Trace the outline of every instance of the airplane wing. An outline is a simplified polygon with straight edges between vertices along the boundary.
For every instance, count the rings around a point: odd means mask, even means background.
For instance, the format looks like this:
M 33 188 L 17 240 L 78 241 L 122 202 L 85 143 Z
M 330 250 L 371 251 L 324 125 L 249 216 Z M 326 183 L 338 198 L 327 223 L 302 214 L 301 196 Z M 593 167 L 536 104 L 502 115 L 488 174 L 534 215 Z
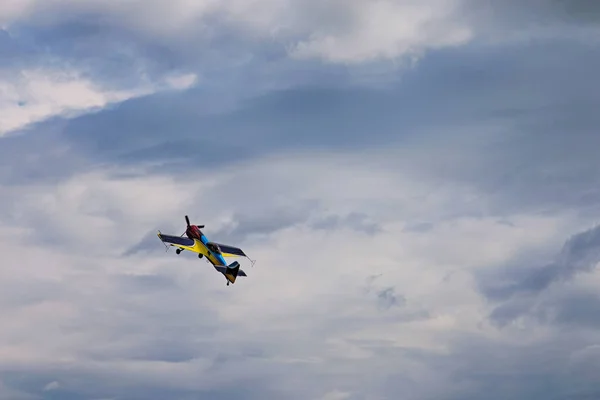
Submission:
M 233 246 L 216 243 L 214 244 L 217 244 L 222 253 L 223 257 L 247 257 L 247 255 L 239 248 Z
M 157 235 L 162 242 L 170 245 L 176 247 L 193 252 L 198 253 L 202 253 L 200 248 L 193 239 L 191 239 L 184 237 L 163 234 L 159 232 Z

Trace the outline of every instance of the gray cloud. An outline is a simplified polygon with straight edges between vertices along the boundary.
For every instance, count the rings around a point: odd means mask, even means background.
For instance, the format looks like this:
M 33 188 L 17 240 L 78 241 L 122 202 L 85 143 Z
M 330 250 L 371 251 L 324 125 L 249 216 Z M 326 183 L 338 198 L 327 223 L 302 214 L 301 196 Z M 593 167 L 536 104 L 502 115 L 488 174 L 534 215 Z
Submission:
M 500 328 L 504 328 L 517 319 L 525 320 L 529 324 L 538 324 L 543 326 L 555 328 L 562 332 L 569 329 L 578 331 L 595 330 L 600 326 L 600 319 L 597 314 L 600 309 L 600 297 L 585 289 L 579 288 L 575 289 L 565 289 L 535 297 L 519 297 L 508 300 L 494 309 L 489 316 L 494 325 Z
M 154 252 L 158 249 L 163 249 L 162 245 L 158 246 L 156 245 L 160 243 L 160 240 L 157 236 L 157 231 L 151 231 L 146 234 L 140 241 L 123 252 L 124 257 L 136 255 L 142 253 L 147 253 Z M 168 248 L 165 248 L 165 251 L 168 251 Z
M 382 232 L 383 228 L 376 222 L 372 221 L 367 214 L 357 212 L 353 212 L 343 216 L 333 215 L 327 216 L 319 220 L 312 223 L 311 228 L 316 229 L 333 230 L 343 228 L 348 228 L 371 235 L 373 235 Z
M 565 290 L 538 299 L 533 305 L 519 316 L 526 316 L 531 320 L 546 326 L 554 326 L 562 330 L 596 330 L 600 325 L 600 318 L 598 312 L 600 309 L 600 298 L 596 293 L 586 289 L 579 288 L 575 289 Z
M 525 346 L 502 344 L 474 337 L 460 339 L 453 348 L 453 358 L 440 357 L 435 359 L 434 363 L 441 368 L 448 368 L 449 373 L 458 389 L 456 394 L 442 395 L 441 399 L 478 399 L 484 392 L 489 399 L 521 398 L 536 399 L 591 399 L 600 394 L 600 385 L 593 380 L 580 380 L 568 361 L 573 353 L 590 343 L 565 333 L 560 337 L 554 337 L 546 342 Z
M 70 343 L 63 343 L 53 330 L 45 335 L 45 342 L 62 343 L 64 355 L 74 357 L 69 363 L 29 363 L 25 366 L 13 365 L 3 360 L 0 364 L 0 370 L 6 386 L 12 390 L 38 395 L 44 399 L 64 398 L 71 399 L 98 398 L 180 398 L 187 396 L 218 396 L 215 398 L 236 398 L 244 392 L 268 393 L 268 389 L 256 379 L 246 383 L 242 378 L 231 377 L 238 383 L 235 387 L 215 390 L 202 389 L 202 384 L 193 385 L 187 380 L 187 387 L 166 383 L 181 369 L 201 373 L 203 361 L 215 372 L 242 359 L 246 362 L 258 356 L 247 353 L 251 348 L 242 344 L 234 349 L 228 348 L 225 340 L 216 346 L 215 338 L 220 334 L 236 336 L 225 323 L 217 323 L 218 317 L 208 309 L 193 301 L 193 291 L 201 289 L 197 282 L 191 286 L 175 282 L 175 276 L 166 272 L 160 274 L 107 276 L 99 272 L 89 272 L 95 277 L 85 276 L 73 277 L 64 285 L 60 285 L 62 296 L 54 299 L 66 302 L 80 310 L 73 318 L 61 319 L 60 338 L 71 338 Z M 51 391 L 43 390 L 47 384 L 54 381 L 60 382 L 60 386 Z M 53 300 L 51 296 L 39 293 L 44 302 Z M 152 374 L 160 374 L 159 382 L 153 382 Z M 13 306 L 0 298 L 1 307 Z M 164 369 L 163 373 L 153 370 L 153 365 Z M 29 284 L 26 290 L 35 290 L 35 286 Z M 89 286 L 89 277 L 95 283 Z M 193 367 L 200 360 L 199 368 Z M 42 350 L 50 349 L 42 344 Z M 134 370 L 129 371 L 128 362 Z
M 37 395 L 43 399 L 152 399 L 317 398 L 336 389 L 352 393 L 348 399 L 384 398 L 441 399 L 586 399 L 600 396 L 594 339 L 581 332 L 597 329 L 598 296 L 588 292 L 550 293 L 557 283 L 592 270 L 599 255 L 600 227 L 573 236 L 556 258 L 547 262 L 530 254 L 516 260 L 513 267 L 479 275 L 479 288 L 488 300 L 500 302 L 490 318 L 505 329 L 502 342 L 484 338 L 486 331 L 465 334 L 470 327 L 444 328 L 471 311 L 470 304 L 447 314 L 438 314 L 436 297 L 453 283 L 429 287 L 431 268 L 408 278 L 420 288 L 422 297 L 408 295 L 387 275 L 384 287 L 367 282 L 366 295 L 344 279 L 337 282 L 339 291 L 310 292 L 322 276 L 320 266 L 305 262 L 308 277 L 285 275 L 291 295 L 277 290 L 285 276 L 267 269 L 255 280 L 226 292 L 211 272 L 199 274 L 197 261 L 163 258 L 161 246 L 147 218 L 123 222 L 125 210 L 115 206 L 99 213 L 124 231 L 136 233 L 124 257 L 70 258 L 65 252 L 42 257 L 49 268 L 65 268 L 60 282 L 15 275 L 13 271 L 41 273 L 20 255 L 2 262 L 5 278 L 0 297 L 7 323 L 0 338 L 0 360 L 0 396 L 18 399 L 16 392 Z M 178 48 L 155 42 L 105 20 L 72 18 L 52 27 L 13 25 L 12 38 L 0 31 L 0 57 L 7 66 L 38 65 L 46 47 L 56 56 L 73 62 L 111 87 L 130 86 L 141 66 L 153 80 L 171 71 L 189 69 L 206 72 L 205 86 L 182 93 L 152 95 L 78 118 L 48 120 L 0 141 L 0 181 L 4 186 L 0 216 L 7 226 L 32 227 L 50 249 L 61 249 L 73 230 L 59 229 L 40 204 L 25 217 L 16 212 L 24 199 L 18 189 L 30 184 L 51 183 L 106 165 L 124 167 L 156 162 L 148 171 L 176 175 L 204 171 L 208 174 L 246 160 L 299 151 L 361 152 L 396 147 L 381 159 L 387 166 L 435 188 L 459 185 L 477 194 L 477 200 L 454 205 L 444 215 L 465 211 L 509 220 L 516 214 L 571 210 L 596 216 L 599 207 L 597 147 L 599 58 L 583 42 L 567 40 L 486 48 L 468 47 L 429 54 L 418 66 L 382 90 L 348 85 L 356 71 L 288 61 L 276 45 L 251 44 L 256 57 L 225 69 L 243 40 L 223 35 L 202 51 L 189 51 L 189 41 Z M 210 239 L 236 244 L 303 226 L 334 231 L 342 227 L 387 237 L 384 223 L 370 221 L 368 204 L 354 214 L 322 214 L 319 200 L 303 202 L 291 196 L 280 204 L 263 200 L 276 195 L 274 185 L 267 194 L 242 193 L 242 185 L 197 204 L 198 224 L 204 210 L 235 204 L 231 224 L 209 225 Z M 425 245 L 437 220 L 409 226 L 406 235 L 416 231 Z M 520 346 L 507 344 L 513 334 L 509 322 L 523 316 L 529 317 L 527 328 L 516 334 Z M 526 21 L 525 3 L 497 2 L 507 18 L 519 12 Z M 179 234 L 184 223 L 156 216 L 157 227 Z M 540 325 L 549 329 L 548 340 L 535 342 L 528 330 Z M 8 355 L 28 349 L 26 361 L 12 362 Z M 428 347 L 423 338 L 444 347 L 444 355 Z M 468 293 L 468 286 L 454 289 L 457 297 Z M 54 390 L 43 391 L 51 382 L 60 382 Z M 90 201 L 105 202 L 94 191 Z
M 556 40 L 567 37 L 578 37 L 584 41 L 594 41 L 593 37 L 598 31 L 600 19 L 600 9 L 597 2 L 593 0 L 533 0 L 525 2 L 514 0 L 484 0 L 480 1 L 466 0 L 463 3 L 463 11 L 462 16 L 479 34 L 480 39 L 490 39 L 494 41 L 510 41 L 516 40 L 520 42 L 550 37 Z
M 557 284 L 566 282 L 579 274 L 592 272 L 600 260 L 600 227 L 596 227 L 574 235 L 566 241 L 562 249 L 552 262 L 540 267 L 528 267 L 521 264 L 517 264 L 484 273 L 477 273 L 478 286 L 482 293 L 491 301 L 500 303 L 492 310 L 489 316 L 492 323 L 501 328 L 520 318 L 525 318 L 538 324 L 564 326 L 594 327 L 597 322 L 596 315 L 599 303 L 596 297 L 584 292 L 560 292 L 561 286 L 552 288 Z M 554 294 L 557 289 L 559 294 Z
M 536 294 L 546 289 L 553 283 L 567 280 L 579 273 L 590 272 L 600 260 L 600 225 L 589 230 L 572 236 L 564 245 L 561 251 L 552 263 L 539 267 L 533 267 L 513 266 L 496 271 L 489 275 L 482 275 L 480 282 L 480 288 L 487 297 L 494 300 L 506 300 L 519 293 Z
M 319 205 L 317 201 L 307 201 L 290 203 L 285 206 L 267 209 L 257 212 L 235 212 L 232 216 L 232 221 L 226 226 L 211 233 L 210 237 L 217 242 L 228 243 L 242 243 L 250 237 L 254 236 L 263 237 L 275 234 L 281 230 L 304 224 L 317 209 Z
M 573 293 L 560 297 L 554 301 L 546 303 L 543 309 L 543 315 L 549 315 L 552 317 L 551 322 L 569 327 L 580 328 L 580 327 L 594 329 L 600 328 L 600 298 L 596 293 L 584 292 L 579 293 Z
M 512 11 L 510 15 L 516 15 L 521 14 L 525 17 L 529 18 L 531 22 L 545 18 L 554 18 L 558 21 L 575 23 L 579 24 L 583 22 L 600 22 L 600 7 L 596 1 L 590 0 L 536 0 L 526 3 L 513 0 L 507 1 L 495 1 L 493 7 L 496 11 L 501 10 Z
M 400 305 L 404 304 L 406 300 L 405 300 L 403 296 L 399 296 L 395 294 L 395 290 L 392 286 L 383 290 L 378 293 L 379 306 L 384 309 L 388 309 L 394 306 Z
M 285 210 L 272 210 L 268 214 L 262 215 L 254 213 L 244 214 L 237 213 L 233 215 L 233 221 L 228 226 L 217 229 L 211 229 L 208 226 L 204 231 L 210 240 L 220 243 L 241 246 L 245 241 L 254 236 L 262 237 L 274 234 L 283 229 L 289 228 L 299 224 L 305 223 L 308 218 L 309 208 L 298 210 L 291 209 Z M 150 231 L 140 241 L 123 252 L 123 256 L 130 256 L 144 253 L 146 254 L 155 253 L 159 250 L 166 250 L 160 242 L 156 235 L 157 231 Z M 162 230 L 163 233 L 179 235 L 184 232 Z M 196 221 L 195 223 L 200 225 L 202 222 Z M 184 224 L 180 230 L 185 230 Z
M 395 315 L 392 318 L 397 321 L 406 322 L 424 320 L 431 318 L 431 312 L 415 304 L 406 298 L 403 294 L 397 293 L 397 289 L 393 286 L 382 286 L 377 284 L 378 280 L 382 279 L 389 283 L 385 278 L 384 274 L 370 276 L 366 278 L 366 282 L 365 293 L 372 297 L 373 295 L 378 310 L 383 311 L 391 312 Z
M 162 94 L 129 101 L 115 108 L 73 119 L 41 124 L 20 136 L 4 139 L 0 160 L 5 182 L 26 179 L 51 179 L 98 165 L 149 162 L 160 164 L 154 171 L 184 173 L 191 168 L 213 168 L 284 151 L 336 149 L 352 150 L 381 148 L 387 143 L 403 143 L 406 149 L 388 160 L 400 169 L 428 180 L 452 181 L 475 186 L 492 196 L 492 212 L 507 213 L 521 207 L 551 210 L 556 207 L 572 206 L 597 207 L 599 196 L 593 188 L 597 170 L 592 151 L 598 143 L 593 133 L 599 119 L 594 106 L 600 102 L 594 78 L 600 62 L 585 46 L 558 43 L 524 48 L 496 49 L 483 56 L 463 50 L 454 53 L 434 54 L 425 59 L 418 68 L 384 91 L 357 87 L 341 89 L 338 85 L 324 87 L 294 88 L 258 96 L 226 106 L 217 113 L 204 109 L 222 98 L 218 90 L 195 89 L 179 95 Z M 440 147 L 439 137 L 451 130 L 456 138 Z M 432 156 L 428 163 L 415 166 L 424 151 Z M 18 170 L 11 167 L 16 162 L 10 155 L 21 154 Z M 521 96 L 506 88 L 521 87 Z M 448 92 L 453 94 L 453 102 L 446 102 Z
M 404 231 L 413 232 L 417 232 L 424 233 L 430 231 L 435 226 L 431 223 L 426 222 L 420 223 L 419 223 L 407 226 Z

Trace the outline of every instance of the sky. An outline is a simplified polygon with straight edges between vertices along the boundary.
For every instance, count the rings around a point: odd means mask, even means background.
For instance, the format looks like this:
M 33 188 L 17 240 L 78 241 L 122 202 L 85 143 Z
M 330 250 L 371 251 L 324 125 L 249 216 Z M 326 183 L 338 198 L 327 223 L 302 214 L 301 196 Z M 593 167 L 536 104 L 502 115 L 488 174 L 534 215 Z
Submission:
M 586 400 L 600 398 L 600 275 L 596 268 L 600 258 L 600 132 L 600 2 L 589 0 L 278 0 L 86 0 L 7 0 L 0 7 L 0 399 L 129 400 L 153 399 L 476 400 Z M 247 275 L 231 286 L 209 264 L 190 253 L 166 252 L 155 232 L 182 234 L 186 215 L 213 241 L 241 247 L 256 263 L 239 259 Z

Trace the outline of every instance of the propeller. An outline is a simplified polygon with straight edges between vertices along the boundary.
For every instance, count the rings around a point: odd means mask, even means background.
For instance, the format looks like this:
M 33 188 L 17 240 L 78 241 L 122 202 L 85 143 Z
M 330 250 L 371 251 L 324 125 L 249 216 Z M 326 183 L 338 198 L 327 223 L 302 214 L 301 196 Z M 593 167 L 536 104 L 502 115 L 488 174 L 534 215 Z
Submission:
M 190 226 L 190 221 L 188 216 L 186 215 L 185 214 L 185 218 L 187 225 L 188 229 Z M 182 238 L 185 234 L 186 234 L 187 230 L 186 228 L 186 232 L 185 230 L 181 235 Z
M 188 229 L 191 226 L 189 218 L 186 214 L 185 217 L 185 218 L 187 225 Z M 205 225 L 197 225 L 197 227 L 201 229 L 205 227 Z

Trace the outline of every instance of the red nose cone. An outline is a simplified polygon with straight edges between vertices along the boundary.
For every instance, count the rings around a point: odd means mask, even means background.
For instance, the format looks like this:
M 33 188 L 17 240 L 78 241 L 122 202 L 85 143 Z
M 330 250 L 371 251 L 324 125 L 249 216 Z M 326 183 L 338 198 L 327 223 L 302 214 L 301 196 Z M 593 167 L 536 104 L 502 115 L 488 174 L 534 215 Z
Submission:
M 191 225 L 187 230 L 187 233 L 188 237 L 193 238 L 200 239 L 200 232 L 199 228 L 195 225 Z

